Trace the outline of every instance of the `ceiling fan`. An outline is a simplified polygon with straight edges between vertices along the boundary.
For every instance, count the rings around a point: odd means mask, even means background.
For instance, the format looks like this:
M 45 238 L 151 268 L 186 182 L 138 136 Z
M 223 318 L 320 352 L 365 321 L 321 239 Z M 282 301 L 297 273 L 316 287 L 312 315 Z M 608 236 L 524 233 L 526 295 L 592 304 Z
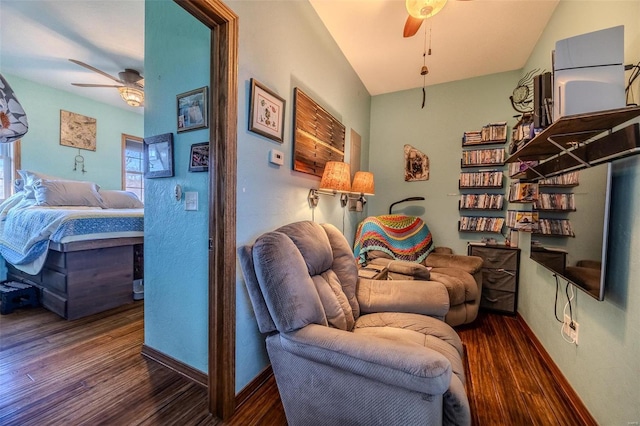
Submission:
M 142 107 L 144 104 L 144 80 L 142 75 L 138 71 L 128 68 L 123 71 L 118 73 L 119 79 L 105 72 L 83 62 L 69 58 L 69 61 L 102 75 L 119 84 L 97 84 L 75 83 L 70 84 L 81 87 L 112 87 L 118 89 L 123 100 L 129 105 L 135 107 Z
M 406 8 L 409 15 L 405 23 L 403 34 L 405 38 L 414 36 L 418 31 L 425 20 L 440 12 L 447 2 L 447 0 L 406 0 Z

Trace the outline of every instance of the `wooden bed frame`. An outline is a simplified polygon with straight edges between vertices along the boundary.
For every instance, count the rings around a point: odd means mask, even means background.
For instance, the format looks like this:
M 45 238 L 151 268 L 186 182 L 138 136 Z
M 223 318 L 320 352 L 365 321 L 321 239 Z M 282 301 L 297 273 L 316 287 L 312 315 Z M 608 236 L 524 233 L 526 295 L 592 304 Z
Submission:
M 7 263 L 8 272 L 7 279 L 26 283 L 39 288 L 40 303 L 46 308 L 67 319 L 72 320 L 120 306 L 133 301 L 133 280 L 143 278 L 143 237 L 129 237 L 97 240 L 81 241 L 62 244 L 58 243 L 51 243 L 45 264 L 38 275 L 29 275 Z

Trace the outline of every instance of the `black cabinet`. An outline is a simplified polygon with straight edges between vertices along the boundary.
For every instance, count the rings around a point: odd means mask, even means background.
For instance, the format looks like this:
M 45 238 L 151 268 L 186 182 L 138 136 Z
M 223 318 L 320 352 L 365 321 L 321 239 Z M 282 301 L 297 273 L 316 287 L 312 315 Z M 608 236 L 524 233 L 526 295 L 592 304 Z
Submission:
M 501 245 L 484 245 L 468 244 L 468 255 L 481 257 L 483 260 L 482 274 L 483 272 L 482 292 L 480 304 L 481 308 L 497 312 L 515 315 L 517 311 L 517 307 L 519 276 L 520 249 Z

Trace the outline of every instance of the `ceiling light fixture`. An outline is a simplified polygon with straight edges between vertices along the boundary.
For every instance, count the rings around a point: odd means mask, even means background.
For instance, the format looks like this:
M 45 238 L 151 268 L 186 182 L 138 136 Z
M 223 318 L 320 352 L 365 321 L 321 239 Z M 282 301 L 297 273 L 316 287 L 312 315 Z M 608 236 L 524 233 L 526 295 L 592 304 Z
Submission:
M 133 107 L 140 107 L 144 105 L 144 92 L 138 88 L 132 87 L 122 86 L 124 87 L 117 87 L 123 100 L 129 105 Z
M 409 14 L 413 17 L 419 19 L 425 19 L 433 16 L 442 10 L 442 9 L 446 4 L 448 0 L 406 0 L 406 8 Z

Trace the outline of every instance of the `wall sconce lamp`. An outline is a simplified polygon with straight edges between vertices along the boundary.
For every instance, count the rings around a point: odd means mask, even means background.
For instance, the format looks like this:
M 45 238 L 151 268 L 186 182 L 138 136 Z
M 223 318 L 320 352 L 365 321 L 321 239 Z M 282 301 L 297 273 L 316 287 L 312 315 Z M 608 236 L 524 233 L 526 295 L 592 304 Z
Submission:
M 342 207 L 345 207 L 348 199 L 346 193 L 351 192 L 350 171 L 350 165 L 343 162 L 331 161 L 326 163 L 321 180 L 319 189 L 311 189 L 309 192 L 308 199 L 309 205 L 313 208 L 317 206 L 320 194 L 333 196 L 338 193 L 342 193 L 340 198 Z
M 357 201 L 362 204 L 356 208 L 357 211 L 361 211 L 361 206 L 365 205 L 367 201 L 364 195 L 375 195 L 374 174 L 370 172 L 359 171 L 355 174 L 351 190 L 351 194 L 355 194 L 358 195 Z

